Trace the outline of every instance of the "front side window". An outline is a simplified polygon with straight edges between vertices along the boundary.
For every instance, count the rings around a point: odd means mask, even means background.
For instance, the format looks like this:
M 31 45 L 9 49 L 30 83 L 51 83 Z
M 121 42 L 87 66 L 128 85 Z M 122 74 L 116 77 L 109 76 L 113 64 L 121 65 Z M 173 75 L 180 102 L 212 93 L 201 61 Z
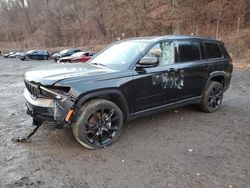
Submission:
M 173 42 L 169 41 L 170 42 L 162 42 L 158 43 L 147 53 L 146 57 L 154 57 L 158 58 L 159 62 L 159 65 L 164 65 L 173 64 L 175 61 L 175 55 Z
M 219 58 L 222 57 L 222 56 L 221 50 L 218 44 L 214 43 L 204 43 L 206 49 L 207 55 L 209 59 L 215 58 Z
M 200 53 L 199 43 L 193 42 L 180 42 L 179 41 L 178 46 L 179 62 L 184 62 L 195 61 L 200 60 L 201 56 Z
M 47 51 L 38 51 L 35 53 L 44 54 L 45 56 L 46 52 Z

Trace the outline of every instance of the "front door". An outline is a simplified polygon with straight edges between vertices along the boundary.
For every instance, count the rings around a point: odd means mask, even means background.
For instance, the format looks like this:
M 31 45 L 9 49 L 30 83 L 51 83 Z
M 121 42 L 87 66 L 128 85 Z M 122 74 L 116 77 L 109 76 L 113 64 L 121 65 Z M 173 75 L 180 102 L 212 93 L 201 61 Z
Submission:
M 164 41 L 159 43 L 158 43 L 149 51 L 145 57 L 157 57 L 159 62 L 158 66 L 155 67 L 145 68 L 143 70 L 139 70 L 135 69 L 134 73 L 133 85 L 130 92 L 133 97 L 134 105 L 133 111 L 137 112 L 155 107 L 174 102 L 179 99 L 177 93 L 181 92 L 183 85 L 183 78 L 182 73 L 179 69 L 179 65 L 175 63 L 175 47 L 173 42 L 169 41 Z

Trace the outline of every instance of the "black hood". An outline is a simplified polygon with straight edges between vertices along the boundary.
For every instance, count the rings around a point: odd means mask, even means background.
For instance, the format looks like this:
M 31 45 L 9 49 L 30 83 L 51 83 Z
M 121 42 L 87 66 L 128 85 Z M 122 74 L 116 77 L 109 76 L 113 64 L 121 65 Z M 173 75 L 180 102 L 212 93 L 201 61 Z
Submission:
M 43 85 L 53 85 L 57 82 L 62 80 L 83 77 L 87 77 L 101 75 L 108 74 L 113 72 L 117 72 L 117 70 L 115 70 L 99 66 L 96 66 L 85 63 L 86 64 L 58 64 L 42 66 L 36 68 L 29 71 L 25 73 L 24 77 L 27 81 Z

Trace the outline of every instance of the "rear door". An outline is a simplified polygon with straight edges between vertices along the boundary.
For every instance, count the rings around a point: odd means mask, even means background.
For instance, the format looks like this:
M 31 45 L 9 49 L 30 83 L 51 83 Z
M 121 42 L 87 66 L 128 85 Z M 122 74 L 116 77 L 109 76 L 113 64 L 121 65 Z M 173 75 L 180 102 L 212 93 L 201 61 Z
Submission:
M 176 42 L 177 50 L 177 64 L 179 64 L 179 69 L 182 73 L 183 78 L 183 85 L 182 92 L 177 94 L 179 99 L 185 99 L 200 96 L 205 85 L 208 77 L 210 66 L 203 57 L 204 55 L 204 50 L 202 45 L 199 40 L 195 41 L 190 41 L 182 40 L 184 41 L 180 41 Z
M 204 41 L 204 43 L 203 44 L 205 49 L 207 62 L 211 65 L 211 72 L 216 71 L 224 71 L 224 69 L 228 62 L 227 62 L 229 58 L 228 59 L 223 57 L 222 51 L 220 46 L 217 42 L 209 41 Z

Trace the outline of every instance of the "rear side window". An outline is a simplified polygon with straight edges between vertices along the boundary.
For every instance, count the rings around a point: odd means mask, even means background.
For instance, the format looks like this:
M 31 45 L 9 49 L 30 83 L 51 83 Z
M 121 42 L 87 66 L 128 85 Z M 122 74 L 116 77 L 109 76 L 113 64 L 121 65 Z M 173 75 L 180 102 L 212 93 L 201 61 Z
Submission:
M 201 56 L 200 57 L 200 52 L 199 43 L 193 42 L 180 42 L 179 41 L 178 46 L 179 62 L 184 62 L 200 60 Z
M 220 58 L 222 57 L 222 53 L 220 48 L 218 44 L 214 43 L 204 43 L 206 49 L 207 55 L 209 59 L 216 58 Z

